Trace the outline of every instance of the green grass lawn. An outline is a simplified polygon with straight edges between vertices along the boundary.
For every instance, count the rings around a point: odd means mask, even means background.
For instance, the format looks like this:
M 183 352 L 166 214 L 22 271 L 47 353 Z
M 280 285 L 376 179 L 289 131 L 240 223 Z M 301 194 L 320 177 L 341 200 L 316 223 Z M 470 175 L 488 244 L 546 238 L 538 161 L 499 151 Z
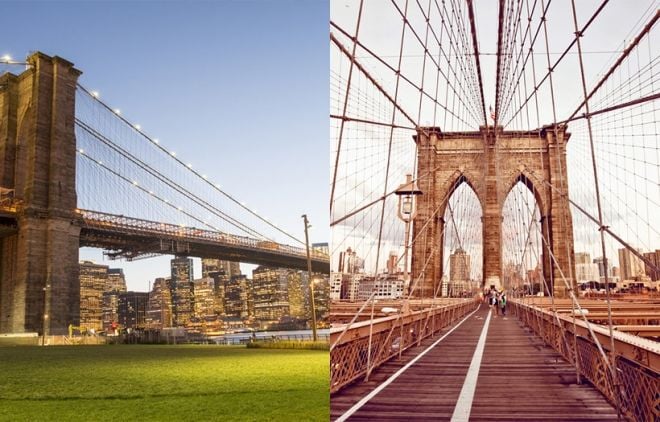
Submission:
M 249 349 L 242 347 L 201 345 L 156 346 L 136 345 L 112 346 L 23 347 L 0 347 L 0 420 L 22 421 L 55 420 L 59 421 L 78 420 L 266 420 L 329 421 L 329 356 L 327 351 L 305 350 Z

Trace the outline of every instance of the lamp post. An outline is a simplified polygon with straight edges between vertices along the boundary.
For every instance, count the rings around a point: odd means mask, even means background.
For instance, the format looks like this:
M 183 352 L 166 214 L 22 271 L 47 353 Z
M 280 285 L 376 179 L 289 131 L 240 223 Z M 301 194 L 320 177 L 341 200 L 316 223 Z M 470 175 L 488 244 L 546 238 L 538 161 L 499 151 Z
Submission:
M 410 222 L 416 217 L 416 205 L 415 196 L 422 194 L 417 185 L 413 180 L 411 174 L 407 174 L 405 183 L 401 184 L 395 193 L 399 198 L 398 217 L 405 222 L 404 266 L 404 295 L 409 294 L 410 284 L 408 268 L 408 257 L 410 230 Z
M 305 233 L 306 251 L 307 257 L 308 275 L 311 301 L 312 321 L 312 331 L 313 341 L 316 342 L 317 341 L 316 318 L 316 314 L 314 292 L 314 287 L 312 279 L 312 275 L 311 258 L 309 245 L 308 230 L 311 226 L 308 221 L 306 213 L 302 215 L 305 227 Z
M 49 319 L 51 294 L 50 287 L 50 281 L 48 280 L 44 288 L 43 287 L 44 295 L 43 317 L 42 320 L 42 346 L 46 346 L 46 338 L 50 333 L 50 323 Z

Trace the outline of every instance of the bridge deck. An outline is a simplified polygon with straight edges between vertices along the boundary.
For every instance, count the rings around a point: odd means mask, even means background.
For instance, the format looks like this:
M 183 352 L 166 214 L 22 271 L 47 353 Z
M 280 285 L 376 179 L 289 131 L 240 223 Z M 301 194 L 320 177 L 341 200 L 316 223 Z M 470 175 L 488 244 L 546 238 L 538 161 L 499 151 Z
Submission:
M 589 384 L 577 385 L 574 368 L 554 351 L 526 332 L 515 317 L 491 316 L 485 338 L 485 345 L 472 400 L 469 421 L 499 420 L 518 420 L 587 421 L 616 420 L 616 410 Z M 478 341 L 488 317 L 487 306 L 482 306 L 458 327 L 350 416 L 349 420 L 449 420 L 457 409 L 457 402 L 464 386 Z M 440 338 L 436 336 L 408 352 L 401 361 L 392 360 L 373 373 L 369 381 L 348 387 L 331 397 L 331 418 L 335 420 L 366 396 L 371 393 L 406 364 Z

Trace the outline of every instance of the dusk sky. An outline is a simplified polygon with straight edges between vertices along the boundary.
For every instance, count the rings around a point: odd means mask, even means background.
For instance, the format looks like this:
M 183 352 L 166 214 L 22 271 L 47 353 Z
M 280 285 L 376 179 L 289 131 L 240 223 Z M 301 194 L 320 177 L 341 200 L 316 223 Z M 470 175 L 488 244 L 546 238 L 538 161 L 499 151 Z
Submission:
M 227 192 L 263 212 L 281 227 L 299 238 L 304 238 L 301 214 L 307 213 L 313 227 L 310 233 L 310 242 L 328 242 L 328 203 L 328 3 L 324 1 L 138 2 L 2 2 L 3 24 L 0 28 L 0 56 L 7 54 L 19 61 L 34 51 L 60 56 L 74 63 L 83 73 L 79 82 L 88 89 L 98 91 L 103 102 L 122 110 L 122 114 L 199 169 L 220 182 Z M 91 259 L 125 269 L 129 289 L 146 290 L 155 277 L 169 274 L 169 256 L 133 262 L 104 261 L 100 250 L 81 250 L 81 259 Z M 0 65 L 0 72 L 21 73 L 23 67 Z M 195 277 L 201 276 L 197 259 Z

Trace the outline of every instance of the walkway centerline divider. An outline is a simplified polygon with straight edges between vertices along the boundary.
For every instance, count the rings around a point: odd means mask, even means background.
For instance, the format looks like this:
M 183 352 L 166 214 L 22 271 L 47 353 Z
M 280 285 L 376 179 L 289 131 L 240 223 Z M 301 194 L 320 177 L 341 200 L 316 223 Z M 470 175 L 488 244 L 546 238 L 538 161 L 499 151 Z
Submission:
M 486 341 L 489 324 L 491 318 L 492 310 L 489 311 L 480 336 L 467 374 L 450 422 L 468 422 L 471 410 L 482 359 Z

